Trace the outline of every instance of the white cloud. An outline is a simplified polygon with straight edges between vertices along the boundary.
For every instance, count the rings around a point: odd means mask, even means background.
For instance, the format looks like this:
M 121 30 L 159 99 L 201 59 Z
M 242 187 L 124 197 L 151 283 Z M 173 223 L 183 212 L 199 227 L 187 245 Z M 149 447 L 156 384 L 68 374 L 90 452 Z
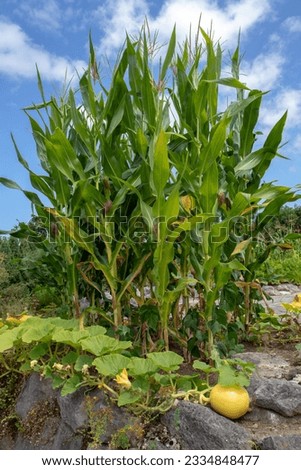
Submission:
M 278 93 L 270 100 L 263 107 L 261 111 L 261 120 L 263 124 L 270 127 L 283 115 L 286 110 L 288 110 L 288 116 L 286 126 L 286 128 L 295 128 L 301 125 L 301 89 L 296 89 L 288 88 L 284 89 Z M 299 141 L 301 144 L 301 135 L 299 135 Z
M 296 33 L 301 32 L 301 16 L 291 16 L 293 17 L 289 17 L 285 20 L 283 24 L 287 31 L 291 33 Z
M 216 33 L 215 39 L 221 39 L 222 43 L 226 40 L 228 45 L 236 44 L 239 31 L 241 28 L 243 36 L 255 24 L 265 19 L 270 10 L 270 0 L 231 0 L 222 8 L 217 1 L 207 0 L 200 1 L 196 0 L 166 0 L 162 5 L 161 9 L 155 17 L 150 14 L 149 3 L 145 0 L 118 0 L 114 2 L 106 0 L 98 10 L 99 19 L 104 35 L 100 44 L 100 51 L 109 55 L 114 53 L 116 49 L 121 47 L 124 41 L 126 30 L 130 35 L 138 32 L 145 17 L 147 16 L 151 31 L 159 30 L 159 41 L 163 42 L 169 38 L 172 28 L 176 23 L 178 40 L 180 43 L 186 38 L 190 25 L 194 34 L 201 14 L 201 26 L 208 32 L 212 28 Z
M 114 2 L 107 0 L 96 11 L 95 16 L 99 18 L 100 28 L 103 33 L 103 37 L 100 46 L 100 53 L 106 55 L 110 55 L 122 46 L 124 42 L 126 32 L 133 34 L 137 33 L 149 12 L 148 2 L 144 0 L 118 0 Z
M 242 63 L 242 74 L 241 81 L 246 83 L 248 87 L 265 91 L 267 91 L 275 87 L 279 81 L 281 77 L 283 66 L 285 62 L 285 57 L 278 52 L 270 52 L 272 53 L 262 54 L 258 55 L 251 63 Z
M 36 64 L 44 80 L 53 80 L 64 81 L 66 74 L 69 78 L 75 74 L 75 69 L 81 72 L 87 65 L 82 61 L 72 61 L 65 58 L 50 53 L 38 45 L 32 42 L 26 34 L 17 24 L 8 22 L 0 19 L 0 28 L 1 32 L 0 39 L 0 74 L 16 78 L 36 78 Z
M 18 14 L 23 16 L 25 13 L 26 17 L 26 20 L 43 30 L 57 31 L 60 29 L 63 15 L 59 4 L 56 0 L 43 0 L 38 2 L 38 7 L 36 2 L 20 2 L 18 6 Z
M 9 1 L 17 6 L 12 11 L 17 18 L 25 21 L 36 29 L 46 32 L 61 36 L 65 34 L 66 28 L 68 28 L 68 32 L 76 32 L 84 29 L 88 30 L 91 26 L 91 21 L 93 21 L 93 12 L 89 6 L 89 0 L 82 2 L 79 0 L 74 1 L 72 0 L 41 0 L 38 2 L 35 0 L 0 0 L 3 1 Z
M 212 25 L 213 32 L 216 32 L 215 39 L 221 39 L 222 42 L 226 41 L 230 44 L 236 44 L 239 30 L 241 29 L 243 35 L 252 26 L 257 22 L 263 19 L 269 10 L 269 2 L 266 0 L 243 0 L 239 2 L 231 0 L 226 7 L 221 8 L 216 1 L 205 0 L 201 3 L 195 0 L 189 0 L 185 2 L 181 0 L 169 0 L 162 8 L 157 18 L 154 19 L 153 25 L 166 35 L 168 35 L 174 23 L 176 22 L 179 36 L 184 39 L 191 24 L 193 30 L 196 31 L 200 14 L 201 16 L 201 25 L 205 30 L 209 31 Z

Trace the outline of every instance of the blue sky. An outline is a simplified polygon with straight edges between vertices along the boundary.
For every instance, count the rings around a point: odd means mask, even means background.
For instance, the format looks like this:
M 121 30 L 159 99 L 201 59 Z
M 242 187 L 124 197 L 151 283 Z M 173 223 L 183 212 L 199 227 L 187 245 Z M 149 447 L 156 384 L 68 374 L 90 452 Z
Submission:
M 290 160 L 275 159 L 267 175 L 267 181 L 276 180 L 281 184 L 291 186 L 301 183 L 301 0 L 174 0 L 160 1 L 152 0 L 40 0 L 1 0 L 0 7 L 0 176 L 12 179 L 25 189 L 31 189 L 27 174 L 17 160 L 10 136 L 13 134 L 22 153 L 35 171 L 39 169 L 28 121 L 21 108 L 40 101 L 36 78 L 36 67 L 37 63 L 47 93 L 58 95 L 62 90 L 66 72 L 71 77 L 85 68 L 88 56 L 88 36 L 91 31 L 100 62 L 106 55 L 113 63 L 125 37 L 125 31 L 134 34 L 140 29 L 146 16 L 152 30 L 159 30 L 159 41 L 164 43 L 168 38 L 174 24 L 176 24 L 179 43 L 186 36 L 191 26 L 193 31 L 201 14 L 203 28 L 208 31 L 212 22 L 215 38 L 221 40 L 224 50 L 233 52 L 236 46 L 239 29 L 241 32 L 241 51 L 243 55 L 241 80 L 250 87 L 270 91 L 264 98 L 260 119 L 261 130 L 266 133 L 287 109 L 289 114 L 284 139 L 287 143 L 282 151 Z M 20 221 L 28 221 L 31 216 L 31 206 L 22 193 L 0 186 L 0 229 L 9 230 Z

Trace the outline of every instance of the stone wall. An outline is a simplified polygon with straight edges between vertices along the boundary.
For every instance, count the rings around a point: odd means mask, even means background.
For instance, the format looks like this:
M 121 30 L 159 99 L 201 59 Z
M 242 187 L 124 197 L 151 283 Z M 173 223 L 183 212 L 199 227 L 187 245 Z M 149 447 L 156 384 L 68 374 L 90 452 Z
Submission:
M 15 411 L 18 421 L 18 431 L 12 434 L 0 432 L 0 449 L 68 449 L 72 450 L 89 448 L 98 449 L 118 448 L 149 449 L 201 449 L 205 450 L 282 449 L 301 450 L 301 352 L 296 351 L 287 356 L 280 349 L 273 352 L 261 352 L 243 353 L 236 355 L 241 359 L 254 363 L 257 367 L 248 390 L 252 401 L 250 411 L 242 418 L 234 422 L 215 413 L 210 407 L 188 402 L 180 401 L 172 409 L 159 419 L 146 424 L 130 414 L 125 408 L 119 408 L 111 403 L 102 391 L 81 389 L 72 394 L 62 397 L 58 390 L 53 390 L 50 381 L 42 378 L 35 373 L 28 378 L 16 402 Z M 286 313 L 281 302 L 290 302 L 294 294 L 300 291 L 300 286 L 280 285 L 265 287 L 269 306 L 279 315 Z
M 28 378 L 17 400 L 15 411 L 19 418 L 20 428 L 14 438 L 3 437 L 0 441 L 0 449 L 88 449 L 128 448 L 161 449 L 169 448 L 186 449 L 220 450 L 267 449 L 301 449 L 301 386 L 295 379 L 295 373 L 301 372 L 300 366 L 293 368 L 281 355 L 275 356 L 265 353 L 256 352 L 237 355 L 242 359 L 254 362 L 257 366 L 248 389 L 252 400 L 251 410 L 241 419 L 233 421 L 219 415 L 208 406 L 182 401 L 150 426 L 143 423 L 123 408 L 119 408 L 108 401 L 106 395 L 100 390 L 88 390 L 83 388 L 62 398 L 58 390 L 53 390 L 50 381 L 42 378 L 36 372 Z

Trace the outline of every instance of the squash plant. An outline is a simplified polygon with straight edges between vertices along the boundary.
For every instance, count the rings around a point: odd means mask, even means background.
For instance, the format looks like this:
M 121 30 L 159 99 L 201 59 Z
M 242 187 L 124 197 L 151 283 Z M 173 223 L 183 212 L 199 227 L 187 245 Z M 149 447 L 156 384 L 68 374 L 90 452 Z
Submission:
M 236 386 L 239 384 L 248 385 L 250 376 L 254 368 L 252 364 L 237 360 L 228 361 L 220 360 L 217 355 L 216 367 L 212 367 L 205 363 L 196 360 L 193 365 L 195 372 L 188 375 L 179 372 L 179 368 L 183 361 L 183 357 L 172 351 L 154 352 L 148 353 L 146 357 L 140 357 L 134 354 L 131 342 L 119 340 L 108 335 L 103 326 L 95 325 L 81 329 L 79 319 L 66 320 L 59 318 L 43 318 L 24 315 L 17 318 L 8 318 L 0 328 L 0 363 L 6 375 L 13 371 L 23 374 L 29 374 L 34 371 L 51 380 L 53 388 L 60 388 L 62 396 L 72 393 L 80 387 L 97 387 L 104 390 L 118 406 L 126 406 L 134 413 L 139 415 L 164 413 L 171 408 L 177 399 L 193 400 L 205 406 L 209 401 L 208 395 L 212 388 L 209 382 L 209 376 L 213 373 L 219 373 L 219 383 Z M 204 380 L 200 378 L 200 371 L 207 376 Z
M 53 388 L 60 388 L 62 396 L 72 393 L 82 386 L 102 388 L 119 406 L 128 406 L 135 414 L 156 413 L 162 413 L 170 408 L 177 398 L 191 395 L 190 390 L 199 397 L 203 397 L 208 388 L 205 382 L 200 379 L 198 374 L 184 375 L 177 372 L 183 361 L 181 356 L 172 351 L 156 352 L 150 353 L 144 358 L 133 355 L 131 342 L 118 340 L 107 335 L 105 330 L 102 326 L 96 325 L 80 329 L 80 322 L 74 319 L 66 320 L 59 318 L 44 318 L 25 316 L 12 322 L 9 318 L 0 329 L 0 363 L 7 374 L 13 370 L 22 374 L 28 374 L 35 371 L 43 377 L 51 379 Z M 8 361 L 13 354 L 14 366 Z

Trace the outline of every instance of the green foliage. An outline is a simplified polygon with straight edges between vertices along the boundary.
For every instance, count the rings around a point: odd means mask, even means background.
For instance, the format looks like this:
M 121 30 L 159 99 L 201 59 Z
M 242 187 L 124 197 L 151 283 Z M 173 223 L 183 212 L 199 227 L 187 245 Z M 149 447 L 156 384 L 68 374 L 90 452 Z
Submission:
M 286 244 L 282 243 L 279 247 L 275 246 L 275 248 L 268 258 L 258 269 L 257 276 L 263 282 L 274 284 L 285 282 L 290 282 L 296 284 L 301 284 L 301 242 L 299 239 L 291 240 L 289 238 Z
M 96 386 L 103 389 L 116 400 L 119 406 L 130 406 L 135 413 L 159 413 L 168 409 L 174 402 L 179 385 L 185 383 L 190 386 L 197 383 L 195 376 L 183 377 L 176 372 L 183 361 L 182 357 L 171 351 L 149 353 L 146 359 L 130 355 L 132 346 L 131 342 L 123 341 L 107 336 L 104 328 L 100 326 L 91 326 L 84 329 L 79 329 L 79 320 L 64 320 L 60 318 L 50 318 L 28 317 L 12 324 L 8 322 L 0 328 L 0 361 L 7 374 L 16 368 L 7 361 L 11 358 L 11 352 L 14 351 L 13 363 L 18 365 L 20 373 L 29 373 L 33 370 L 52 380 L 53 387 L 60 388 L 63 396 L 74 392 L 77 388 L 85 385 L 91 387 Z M 117 384 L 112 387 L 112 379 Z
M 78 90 L 69 89 L 62 96 L 46 99 L 39 73 L 38 82 L 42 102 L 26 108 L 42 173 L 38 175 L 30 168 L 13 139 L 18 160 L 28 173 L 34 191 L 28 191 L 7 178 L 0 178 L 0 184 L 21 191 L 34 207 L 35 215 L 30 224 L 22 224 L 11 232 L 11 237 L 34 243 L 35 250 L 27 256 L 28 272 L 42 277 L 47 273 L 50 281 L 35 283 L 33 291 L 41 304 L 49 302 L 55 293 L 60 300 L 51 314 L 57 315 L 56 307 L 69 307 L 66 317 L 76 323 L 58 323 L 58 318 L 30 319 L 14 328 L 1 331 L 3 354 L 10 347 L 19 348 L 17 356 L 22 362 L 21 344 L 30 355 L 37 369 L 68 393 L 84 383 L 102 386 L 114 396 L 118 393 L 106 382 L 116 375 L 125 388 L 117 397 L 119 404 L 162 410 L 169 406 L 175 395 L 206 401 L 204 389 L 191 378 L 187 379 L 183 391 L 176 391 L 180 380 L 176 373 L 183 358 L 168 350 L 173 346 L 181 347 L 188 356 L 209 360 L 217 347 L 222 356 L 235 351 L 240 338 L 249 333 L 257 317 L 257 305 L 262 295 L 257 281 L 258 271 L 271 254 L 284 245 L 278 241 L 262 245 L 262 236 L 272 218 L 279 215 L 283 206 L 300 198 L 294 189 L 265 181 L 267 169 L 279 154 L 287 113 L 283 114 L 261 141 L 257 141 L 259 112 L 264 92 L 250 89 L 239 79 L 240 52 L 238 47 L 231 58 L 232 76 L 222 77 L 223 56 L 221 47 L 201 28 L 194 44 L 189 38 L 179 47 L 174 29 L 159 68 L 153 67 L 152 56 L 157 47 L 145 24 L 136 40 L 127 36 L 124 47 L 114 67 L 109 87 L 99 76 L 91 37 L 89 68 L 79 77 Z M 220 109 L 220 87 L 230 90 L 233 99 L 225 109 Z M 83 296 L 90 300 L 86 307 L 79 301 Z M 191 308 L 191 297 L 196 300 L 196 309 Z M 228 381 L 238 377 L 228 372 Z M 102 377 L 95 379 L 95 371 Z
M 14 310 L 23 311 L 29 304 L 30 282 L 29 278 L 24 272 L 20 271 L 20 264 L 22 258 L 26 252 L 25 244 L 13 239 L 4 237 L 0 237 L 0 317 L 4 314 L 13 313 Z
M 3 316 L 8 314 L 15 315 L 25 310 L 38 311 L 45 314 L 59 314 L 59 308 L 61 308 L 68 303 L 68 299 L 64 295 L 64 277 L 62 274 L 61 264 L 53 263 L 52 253 L 56 251 L 54 245 L 47 252 L 40 247 L 40 242 L 33 242 L 27 239 L 10 236 L 11 237 L 0 237 L 0 314 Z M 36 230 L 43 230 L 39 226 L 38 221 L 33 218 L 28 225 L 32 228 L 36 226 Z M 20 236 L 20 232 L 24 233 L 24 228 L 25 224 L 21 223 L 15 230 Z
M 119 429 L 112 435 L 109 447 L 112 449 L 128 449 L 137 447 L 137 442 L 140 442 L 144 435 L 144 430 L 142 426 L 137 418 L 130 423 Z
M 250 377 L 254 371 L 255 367 L 253 363 L 249 363 L 236 359 L 231 361 L 226 361 L 218 368 L 219 376 L 218 383 L 223 386 L 238 386 L 245 387 L 249 386 L 250 382 Z
M 171 351 L 150 353 L 144 358 L 129 355 L 132 346 L 130 342 L 120 341 L 105 334 L 105 330 L 100 326 L 93 326 L 79 330 L 79 321 L 56 318 L 47 318 L 29 317 L 19 323 L 4 325 L 0 330 L 0 361 L 8 373 L 11 369 L 7 359 L 14 350 L 14 363 L 20 363 L 19 370 L 25 374 L 33 370 L 52 380 L 53 387 L 60 388 L 63 396 L 73 392 L 83 385 L 103 388 L 119 406 L 128 406 L 135 414 L 156 413 L 163 413 L 171 407 L 176 399 L 193 399 L 204 405 L 209 401 L 206 395 L 210 390 L 208 378 L 211 373 L 218 372 L 222 383 L 226 383 L 247 385 L 246 373 L 251 371 L 250 365 L 237 360 L 231 362 L 219 361 L 217 369 L 195 360 L 194 369 L 203 371 L 207 376 L 206 382 L 197 375 L 182 375 L 178 370 L 183 361 L 182 357 Z M 241 370 L 235 370 L 234 365 L 239 366 Z
M 109 421 L 112 419 L 112 409 L 108 406 L 95 411 L 94 407 L 95 403 L 92 397 L 87 397 L 85 403 L 89 422 L 89 426 L 88 441 L 89 439 L 88 449 L 95 449 L 99 448 L 102 444 L 102 437 L 106 432 Z
M 0 285 L 1 287 L 6 284 L 9 279 L 9 274 L 4 265 L 5 257 L 3 253 L 0 253 Z
M 207 377 L 207 384 L 209 385 L 210 374 L 218 374 L 218 383 L 224 386 L 238 386 L 247 387 L 250 383 L 250 378 L 253 373 L 255 369 L 255 364 L 241 360 L 237 358 L 233 359 L 220 359 L 219 355 L 217 350 L 213 350 L 212 357 L 214 361 L 215 365 L 214 367 L 209 365 L 208 364 L 198 360 L 194 361 L 193 365 L 194 369 L 202 371 Z

